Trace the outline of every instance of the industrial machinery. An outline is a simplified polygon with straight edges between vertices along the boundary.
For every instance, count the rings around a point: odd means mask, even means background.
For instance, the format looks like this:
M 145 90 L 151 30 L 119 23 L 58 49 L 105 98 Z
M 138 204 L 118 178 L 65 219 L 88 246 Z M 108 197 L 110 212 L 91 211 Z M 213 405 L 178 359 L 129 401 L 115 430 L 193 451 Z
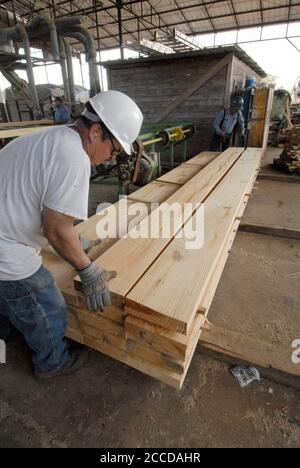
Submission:
M 24 99 L 24 98 L 17 88 L 8 87 L 4 91 L 3 96 L 4 106 L 1 111 L 2 121 L 18 122 L 21 121 L 29 121 L 34 119 L 33 110 L 33 101 L 30 99 Z M 64 97 L 64 87 L 62 86 L 50 84 L 42 84 L 36 85 L 41 113 L 41 117 L 44 119 L 53 119 L 54 115 L 54 101 L 56 97 Z M 75 102 L 70 102 L 65 100 L 64 103 L 68 106 L 72 118 L 78 117 L 84 108 L 84 104 L 89 98 L 89 91 L 85 88 L 75 84 L 74 89 Z
M 187 139 L 195 132 L 195 128 L 193 124 L 189 122 L 181 122 L 177 124 L 168 124 L 144 125 L 138 140 L 134 143 L 131 157 L 123 153 L 117 157 L 117 161 L 113 164 L 106 163 L 99 166 L 95 169 L 92 175 L 92 183 L 119 183 L 119 194 L 127 194 L 138 187 L 145 185 L 154 179 L 160 176 L 163 169 L 169 169 L 174 167 L 174 147 L 180 144 L 181 162 L 186 161 L 187 151 Z M 117 178 L 117 182 L 111 180 L 113 178 Z
M 270 141 L 276 140 L 276 139 L 281 131 L 291 126 L 291 95 L 287 90 L 283 89 L 277 89 L 274 93 L 273 103 L 271 113 L 271 121 L 269 137 Z
M 83 45 L 89 69 L 90 87 L 90 95 L 92 96 L 101 91 L 99 77 L 95 44 L 92 36 L 88 30 L 82 26 L 81 18 L 77 16 L 54 19 L 43 15 L 36 15 L 26 24 L 16 21 L 15 17 L 5 10 L 0 8 L 0 70 L 5 78 L 10 82 L 13 92 L 18 94 L 26 104 L 32 119 L 37 120 L 44 117 L 33 73 L 34 67 L 57 62 L 61 67 L 63 82 L 63 94 L 66 102 L 72 105 L 78 103 L 76 99 L 76 91 L 72 61 L 72 52 L 67 38 L 75 39 Z M 43 58 L 31 57 L 31 47 L 36 47 L 43 50 Z M 27 82 L 21 79 L 15 71 L 19 69 L 25 70 L 27 74 Z
M 300 107 L 300 75 L 299 75 L 296 80 L 293 88 L 292 95 L 292 104 L 297 106 Z

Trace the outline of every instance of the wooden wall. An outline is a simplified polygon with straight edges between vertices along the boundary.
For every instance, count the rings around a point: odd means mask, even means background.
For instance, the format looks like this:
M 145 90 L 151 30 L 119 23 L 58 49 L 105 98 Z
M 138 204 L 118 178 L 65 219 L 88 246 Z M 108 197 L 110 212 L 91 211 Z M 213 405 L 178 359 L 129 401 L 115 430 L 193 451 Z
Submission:
M 153 123 L 165 108 L 198 79 L 206 74 L 209 69 L 224 57 L 220 55 L 176 57 L 152 60 L 129 61 L 125 64 L 116 62 L 107 65 L 109 88 L 124 92 L 134 99 L 140 107 L 144 115 L 144 123 Z M 192 121 L 199 128 L 199 132 L 188 140 L 188 157 L 191 157 L 203 150 L 209 149 L 213 131 L 213 124 L 216 113 L 224 107 L 229 86 L 226 84 L 230 78 L 227 66 L 173 111 L 165 120 L 169 122 L 176 122 L 184 120 Z M 232 78 L 240 73 L 240 61 L 236 61 L 236 66 L 232 68 Z M 248 66 L 245 74 L 254 74 Z
M 234 57 L 233 63 L 232 78 L 232 87 L 234 84 L 234 82 L 238 82 L 242 81 L 244 85 L 247 76 L 256 78 L 256 82 L 259 83 L 261 80 L 260 76 L 251 68 L 250 67 L 235 56 Z

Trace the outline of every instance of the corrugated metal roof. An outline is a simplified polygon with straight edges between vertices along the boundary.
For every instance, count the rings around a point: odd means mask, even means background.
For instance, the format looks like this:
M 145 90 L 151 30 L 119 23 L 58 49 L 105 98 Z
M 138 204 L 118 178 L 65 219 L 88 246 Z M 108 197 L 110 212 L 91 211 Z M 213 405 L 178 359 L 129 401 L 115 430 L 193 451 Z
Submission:
M 124 0 L 121 11 L 122 19 L 123 43 L 130 41 L 138 41 L 144 38 L 153 40 L 157 31 L 170 32 L 173 27 L 189 35 L 224 31 L 237 28 L 242 28 L 294 21 L 300 21 L 300 0 Z M 1 3 L 2 7 L 22 17 L 26 22 L 36 14 L 43 13 L 57 17 L 81 15 L 87 27 L 97 41 L 97 21 L 99 26 L 100 49 L 105 49 L 119 46 L 118 12 L 115 0 L 57 0 L 53 1 L 43 0 L 34 1 L 22 0 L 12 0 Z

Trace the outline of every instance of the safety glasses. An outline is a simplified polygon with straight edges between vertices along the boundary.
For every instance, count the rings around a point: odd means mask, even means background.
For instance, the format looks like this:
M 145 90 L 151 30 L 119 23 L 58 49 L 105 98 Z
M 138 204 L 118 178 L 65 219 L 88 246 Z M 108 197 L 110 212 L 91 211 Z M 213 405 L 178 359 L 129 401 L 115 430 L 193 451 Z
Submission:
M 114 144 L 112 137 L 109 134 L 109 138 L 111 142 L 113 149 L 111 153 L 111 157 L 114 158 L 118 156 L 122 151 L 122 147 L 121 149 L 117 149 Z

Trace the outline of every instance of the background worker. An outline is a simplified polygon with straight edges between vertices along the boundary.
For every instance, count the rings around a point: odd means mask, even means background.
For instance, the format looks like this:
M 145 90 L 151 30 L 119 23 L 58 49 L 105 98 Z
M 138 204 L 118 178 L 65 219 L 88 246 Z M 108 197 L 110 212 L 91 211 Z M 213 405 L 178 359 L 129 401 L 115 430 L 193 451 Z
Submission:
M 210 148 L 211 151 L 216 151 L 221 152 L 232 146 L 233 142 L 234 131 L 237 127 L 240 131 L 240 134 L 243 138 L 245 133 L 244 123 L 244 119 L 242 114 L 243 106 L 244 102 L 242 97 L 237 96 L 232 99 L 230 107 L 222 110 L 218 112 L 215 119 L 214 128 L 214 132 Z
M 71 122 L 70 113 L 68 108 L 64 103 L 63 99 L 60 97 L 56 97 L 54 103 L 55 107 L 54 116 L 54 121 L 56 125 L 62 125 L 67 124 Z
M 67 324 L 67 308 L 61 293 L 58 289 L 50 272 L 42 266 L 40 251 L 50 243 L 57 253 L 78 271 L 88 308 L 92 312 L 96 312 L 111 304 L 107 281 L 114 273 L 105 271 L 89 258 L 85 251 L 91 244 L 85 239 L 81 239 L 73 227 L 74 219 L 87 219 L 89 184 L 91 167 L 115 158 L 122 150 L 131 155 L 131 146 L 139 134 L 143 119 L 142 113 L 134 101 L 124 94 L 116 91 L 107 91 L 92 97 L 75 125 L 56 127 L 15 139 L 0 151 L 0 296 L 0 311 L 2 326 L 7 329 L 11 324 L 22 333 L 32 351 L 35 375 L 40 378 L 50 378 L 57 375 L 72 373 L 83 364 L 85 356 L 84 349 L 69 353 L 64 337 Z

